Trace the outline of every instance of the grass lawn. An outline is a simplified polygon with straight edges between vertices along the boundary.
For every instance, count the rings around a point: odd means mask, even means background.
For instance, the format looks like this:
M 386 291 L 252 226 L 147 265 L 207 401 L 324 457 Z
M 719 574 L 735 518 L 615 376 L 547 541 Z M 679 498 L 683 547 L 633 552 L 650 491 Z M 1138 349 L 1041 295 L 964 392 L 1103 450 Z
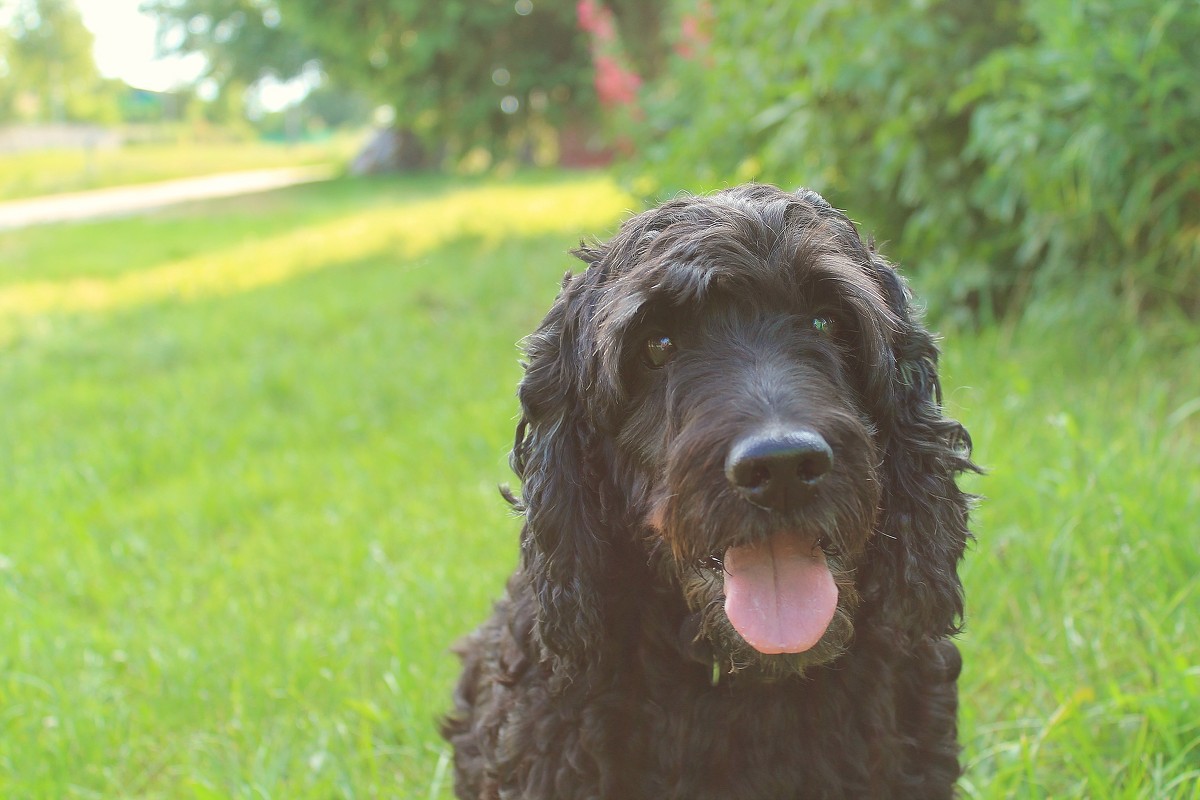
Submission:
M 329 182 L 235 200 L 185 206 L 155 216 L 0 234 L 0 743 L 0 798 L 448 798 L 448 754 L 433 730 L 457 671 L 448 646 L 482 619 L 516 559 L 516 524 L 497 495 L 515 422 L 516 341 L 541 319 L 580 235 L 610 233 L 630 202 L 600 176 L 542 175 L 502 184 L 434 179 Z M 991 472 L 971 485 L 986 496 L 964 573 L 968 592 L 962 731 L 970 771 L 961 783 L 965 797 L 1200 798 L 1200 485 L 1200 334 L 1187 330 L 1149 332 L 1063 325 L 1046 313 L 1021 327 L 948 337 L 944 375 L 949 402 L 975 435 L 978 458 Z
M 359 135 L 340 134 L 326 141 L 294 144 L 247 142 L 140 143 L 107 150 L 51 150 L 15 153 L 0 153 L 0 201 L 196 176 L 232 171 L 319 164 L 344 164 L 350 160 L 362 140 Z

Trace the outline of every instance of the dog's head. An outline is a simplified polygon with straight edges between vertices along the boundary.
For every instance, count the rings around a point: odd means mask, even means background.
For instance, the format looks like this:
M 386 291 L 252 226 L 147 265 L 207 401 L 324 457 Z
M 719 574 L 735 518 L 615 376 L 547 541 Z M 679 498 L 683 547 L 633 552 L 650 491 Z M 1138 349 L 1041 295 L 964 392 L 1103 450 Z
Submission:
M 846 649 L 856 628 L 873 627 L 900 643 L 947 635 L 962 617 L 961 587 L 955 571 L 967 540 L 967 502 L 953 478 L 971 465 L 966 430 L 942 415 L 933 340 L 913 317 L 904 283 L 845 218 L 812 191 L 789 193 L 753 184 L 708 196 L 679 199 L 633 218 L 607 243 L 578 250 L 588 270 L 567 279 L 548 316 L 529 339 L 513 465 L 523 484 L 523 565 L 538 597 L 537 635 L 551 657 L 572 662 L 597 657 L 631 613 L 630 597 L 673 594 L 683 612 L 681 626 L 692 652 L 724 667 L 778 678 L 833 659 Z

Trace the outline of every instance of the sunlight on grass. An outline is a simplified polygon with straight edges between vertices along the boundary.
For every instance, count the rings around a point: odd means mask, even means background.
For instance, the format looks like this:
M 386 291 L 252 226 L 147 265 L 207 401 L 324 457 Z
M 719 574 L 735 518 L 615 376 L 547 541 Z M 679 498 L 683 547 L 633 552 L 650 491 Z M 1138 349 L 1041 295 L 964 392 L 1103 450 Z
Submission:
M 346 164 L 361 146 L 362 134 L 344 133 L 323 142 L 280 144 L 260 142 L 209 142 L 189 140 L 130 144 L 113 149 L 73 150 L 60 149 L 0 154 L 0 201 L 206 175 L 231 171 L 318 164 Z
M 491 244 L 505 238 L 560 232 L 574 235 L 603 229 L 633 202 L 608 179 L 598 178 L 554 186 L 492 186 L 461 190 L 433 200 L 371 210 L 329 222 L 109 279 L 90 278 L 19 283 L 0 290 L 0 343 L 9 340 L 26 320 L 52 313 L 101 313 L 168 299 L 187 300 L 228 295 L 278 283 L 298 275 L 334 267 L 388 251 L 407 264 L 454 239 L 475 238 Z

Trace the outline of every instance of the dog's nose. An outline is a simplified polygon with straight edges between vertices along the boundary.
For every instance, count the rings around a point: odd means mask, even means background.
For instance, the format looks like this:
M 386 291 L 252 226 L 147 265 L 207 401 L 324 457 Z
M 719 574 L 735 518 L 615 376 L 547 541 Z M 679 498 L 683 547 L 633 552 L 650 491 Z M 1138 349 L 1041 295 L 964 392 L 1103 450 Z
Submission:
M 831 471 L 834 453 L 824 438 L 814 431 L 805 428 L 789 431 L 750 435 L 736 442 L 727 457 L 725 468 L 727 478 L 732 486 L 745 498 L 756 505 L 773 510 L 785 510 L 790 504 L 801 501 Z

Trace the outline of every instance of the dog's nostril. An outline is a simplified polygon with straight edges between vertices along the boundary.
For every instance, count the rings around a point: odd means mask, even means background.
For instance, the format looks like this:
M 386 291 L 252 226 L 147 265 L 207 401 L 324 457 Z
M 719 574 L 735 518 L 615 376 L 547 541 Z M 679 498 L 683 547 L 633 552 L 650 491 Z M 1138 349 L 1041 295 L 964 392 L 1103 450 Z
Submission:
M 815 450 L 801 456 L 798 461 L 796 469 L 796 475 L 803 482 L 810 485 L 818 482 L 829 472 L 832 465 L 831 453 L 827 450 Z
M 763 487 L 769 483 L 771 476 L 771 472 L 766 466 L 760 465 L 750 465 L 738 478 L 738 485 L 750 489 Z
M 766 508 L 781 509 L 803 497 L 831 471 L 833 462 L 832 450 L 822 436 L 811 430 L 799 429 L 779 433 L 755 434 L 736 442 L 726 461 L 726 475 L 731 485 L 749 501 Z

